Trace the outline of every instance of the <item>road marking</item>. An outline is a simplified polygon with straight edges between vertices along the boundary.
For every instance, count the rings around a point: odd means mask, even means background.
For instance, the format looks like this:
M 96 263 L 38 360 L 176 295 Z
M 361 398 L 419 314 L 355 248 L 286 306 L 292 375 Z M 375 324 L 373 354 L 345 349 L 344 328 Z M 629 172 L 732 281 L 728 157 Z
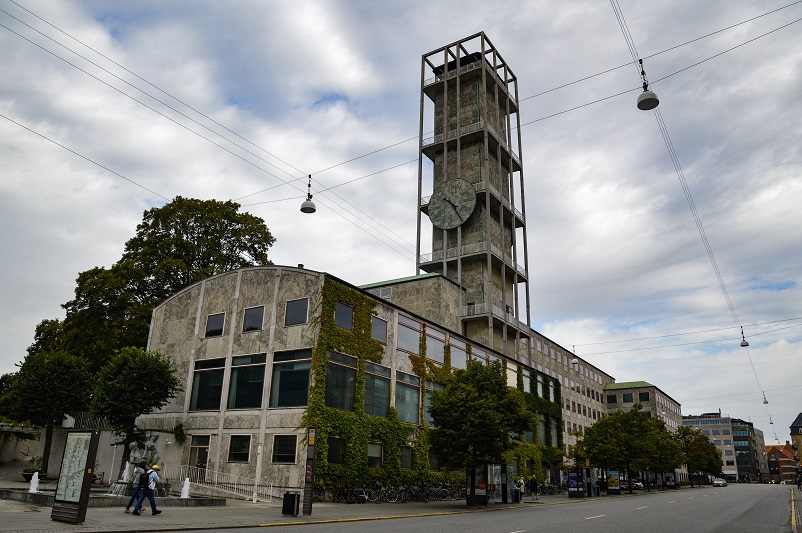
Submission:
M 642 506 L 644 507 L 639 507 L 635 509 L 638 510 L 649 508 L 647 507 L 649 506 Z
M 666 503 L 671 504 L 676 503 L 676 501 L 675 501 L 670 501 Z
M 515 531 L 509 533 L 525 533 L 528 531 L 526 530 L 518 530 L 520 531 Z
M 694 497 L 689 497 L 688 499 L 690 500 L 696 498 Z
M 605 515 L 598 515 L 594 516 L 584 518 L 586 519 L 586 520 L 598 518 L 607 516 Z

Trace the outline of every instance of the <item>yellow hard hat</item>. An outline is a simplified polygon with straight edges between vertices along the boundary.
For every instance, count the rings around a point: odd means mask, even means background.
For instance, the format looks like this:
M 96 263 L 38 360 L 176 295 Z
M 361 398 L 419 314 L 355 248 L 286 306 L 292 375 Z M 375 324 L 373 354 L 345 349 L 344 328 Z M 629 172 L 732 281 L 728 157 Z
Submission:
M 160 469 L 158 465 L 156 464 L 152 466 L 153 471 L 154 470 L 158 470 L 157 471 Z

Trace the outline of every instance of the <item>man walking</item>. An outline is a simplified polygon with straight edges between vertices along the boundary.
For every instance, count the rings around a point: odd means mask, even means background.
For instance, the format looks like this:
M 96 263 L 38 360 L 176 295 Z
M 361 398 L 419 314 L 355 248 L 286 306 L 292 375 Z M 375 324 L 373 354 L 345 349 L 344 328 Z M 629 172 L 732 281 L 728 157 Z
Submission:
M 140 494 L 142 492 L 140 488 L 140 476 L 145 475 L 146 469 L 146 465 L 145 461 L 140 462 L 142 463 L 137 464 L 134 470 L 132 477 L 132 482 L 131 486 L 133 490 L 133 493 L 124 511 L 126 513 L 130 513 L 130 507 L 137 501 Z
M 155 499 L 155 489 L 159 479 L 158 473 L 159 469 L 159 465 L 155 464 L 144 474 L 142 474 L 147 476 L 147 484 L 141 492 L 134 510 L 132 514 L 137 516 L 141 515 L 140 511 L 145 497 L 147 497 L 150 503 L 153 516 L 161 513 L 161 511 L 157 509 Z

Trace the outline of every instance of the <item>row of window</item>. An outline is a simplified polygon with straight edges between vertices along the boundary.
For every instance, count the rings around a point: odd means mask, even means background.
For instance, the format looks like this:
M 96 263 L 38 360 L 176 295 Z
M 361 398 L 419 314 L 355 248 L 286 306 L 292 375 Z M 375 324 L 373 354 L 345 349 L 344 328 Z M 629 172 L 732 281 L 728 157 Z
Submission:
M 271 462 L 275 464 L 295 464 L 297 460 L 296 454 L 297 446 L 297 435 L 274 435 Z M 250 459 L 252 435 L 235 435 L 229 435 L 229 450 L 227 459 L 229 463 L 250 463 Z M 328 463 L 333 464 L 344 464 L 345 456 L 346 440 L 338 437 L 328 437 Z M 370 442 L 368 446 L 368 467 L 373 468 L 382 468 L 384 463 L 384 445 L 379 442 Z M 413 470 L 413 448 L 408 446 L 400 446 L 401 470 Z M 209 436 L 196 435 L 192 437 L 193 444 L 196 448 L 199 444 L 209 446 Z M 429 463 L 432 470 L 438 470 L 436 457 L 429 453 Z
M 634 393 L 622 393 L 622 403 L 634 403 Z M 648 402 L 650 399 L 650 392 L 638 392 L 638 402 Z M 617 394 L 607 394 L 607 404 L 617 404 Z
M 308 321 L 308 298 L 304 298 L 286 302 L 285 313 L 285 326 L 290 326 L 304 324 Z M 264 306 L 255 306 L 257 307 L 246 308 L 243 313 L 242 328 L 242 332 L 259 331 L 263 329 L 264 317 Z M 225 312 L 221 312 L 207 315 L 204 337 L 215 337 L 222 336 L 225 326 Z

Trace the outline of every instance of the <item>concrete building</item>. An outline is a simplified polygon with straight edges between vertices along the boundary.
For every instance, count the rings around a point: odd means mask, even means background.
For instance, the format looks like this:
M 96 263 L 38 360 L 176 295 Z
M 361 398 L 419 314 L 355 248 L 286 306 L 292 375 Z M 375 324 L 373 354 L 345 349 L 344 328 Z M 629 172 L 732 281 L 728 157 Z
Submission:
M 606 410 L 610 414 L 618 410 L 628 410 L 637 403 L 641 405 L 645 413 L 650 417 L 658 417 L 664 422 L 668 430 L 674 432 L 682 423 L 681 404 L 654 385 L 644 381 L 609 383 L 604 386 Z

